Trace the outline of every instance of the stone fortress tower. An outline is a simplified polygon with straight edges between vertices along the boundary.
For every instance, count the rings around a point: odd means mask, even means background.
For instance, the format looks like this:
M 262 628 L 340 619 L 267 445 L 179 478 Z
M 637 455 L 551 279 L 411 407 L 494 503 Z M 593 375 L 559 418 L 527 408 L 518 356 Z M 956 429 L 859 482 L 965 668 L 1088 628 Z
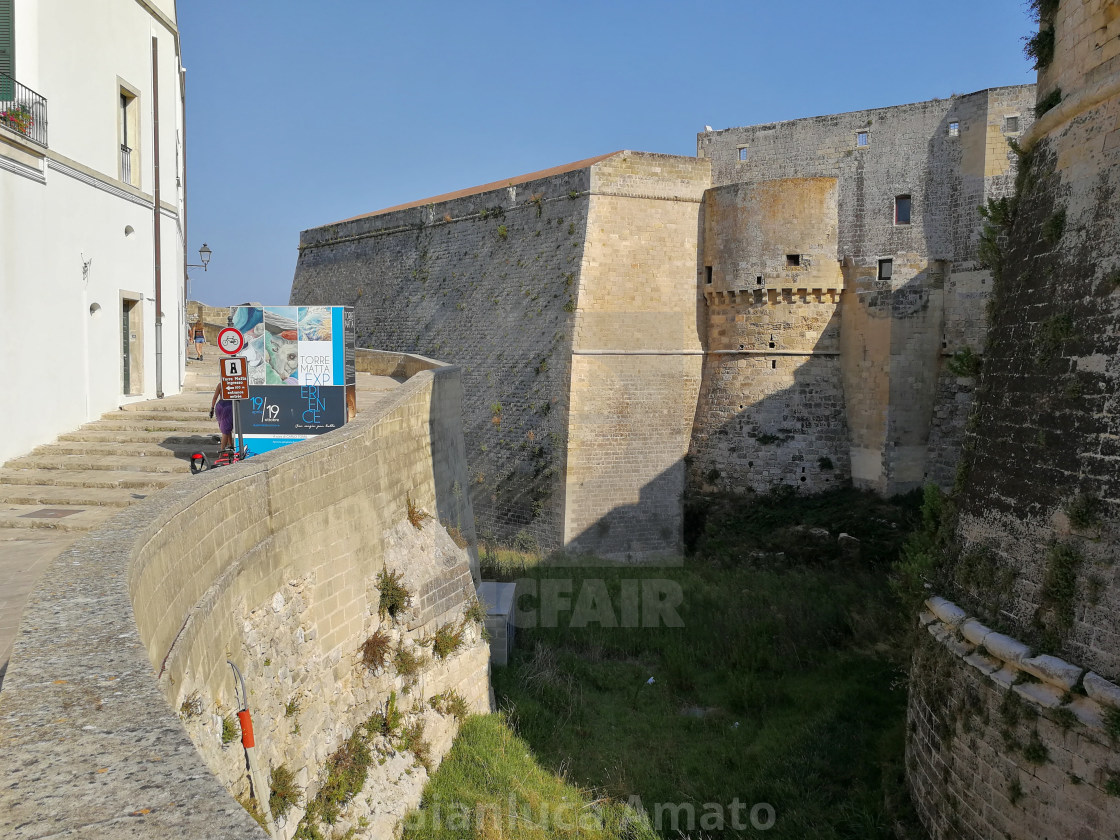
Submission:
M 781 483 L 818 491 L 844 481 L 890 494 L 908 491 L 928 481 L 950 485 L 973 383 L 949 371 L 945 359 L 962 350 L 984 353 L 984 301 L 990 292 L 990 274 L 978 265 L 979 204 L 1010 192 L 1015 169 L 1008 141 L 1020 137 L 1032 120 L 1033 90 L 1030 86 L 992 89 L 949 99 L 707 133 L 698 136 L 698 155 L 712 161 L 714 185 L 705 198 L 702 281 L 707 306 L 708 340 L 704 380 L 692 442 L 692 481 L 696 486 L 764 490 Z
M 1120 367 L 1120 116 L 1120 2 L 1113 0 L 1046 0 L 1040 8 L 1038 118 L 1018 143 L 1022 151 L 1016 196 L 992 208 L 985 246 L 996 269 L 988 352 L 962 458 L 958 494 L 943 512 L 933 583 L 914 664 L 909 710 L 908 775 L 923 820 L 934 838 L 1104 838 L 1120 834 L 1120 686 L 1120 578 L 1117 573 L 1120 417 L 1115 399 Z

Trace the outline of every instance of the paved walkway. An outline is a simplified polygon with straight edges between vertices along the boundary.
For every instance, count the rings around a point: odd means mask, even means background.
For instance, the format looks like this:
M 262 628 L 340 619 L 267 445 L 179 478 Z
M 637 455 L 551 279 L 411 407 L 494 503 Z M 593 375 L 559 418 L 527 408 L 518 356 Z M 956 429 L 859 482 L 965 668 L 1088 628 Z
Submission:
M 190 477 L 188 454 L 202 450 L 211 458 L 219 448 L 216 422 L 208 418 L 211 396 L 218 380 L 216 349 L 212 348 L 202 363 L 189 359 L 183 393 L 163 399 L 132 403 L 0 467 L 0 686 L 7 666 L 23 606 L 45 566 L 80 537 L 114 515 L 172 483 Z M 358 408 L 361 413 L 399 383 L 391 378 L 358 373 Z

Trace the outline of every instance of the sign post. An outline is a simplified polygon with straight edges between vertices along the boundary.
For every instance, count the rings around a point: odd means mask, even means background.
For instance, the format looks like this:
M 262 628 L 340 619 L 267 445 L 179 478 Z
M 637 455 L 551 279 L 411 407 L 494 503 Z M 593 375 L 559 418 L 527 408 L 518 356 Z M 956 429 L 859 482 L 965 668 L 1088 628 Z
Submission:
M 244 336 L 240 331 L 232 327 L 226 327 L 219 332 L 218 339 L 219 349 L 228 356 L 220 360 L 220 367 L 222 398 L 232 401 L 232 413 L 236 438 L 237 458 L 244 456 L 244 443 L 239 414 L 239 400 L 248 398 L 247 358 L 234 355 L 244 347 Z

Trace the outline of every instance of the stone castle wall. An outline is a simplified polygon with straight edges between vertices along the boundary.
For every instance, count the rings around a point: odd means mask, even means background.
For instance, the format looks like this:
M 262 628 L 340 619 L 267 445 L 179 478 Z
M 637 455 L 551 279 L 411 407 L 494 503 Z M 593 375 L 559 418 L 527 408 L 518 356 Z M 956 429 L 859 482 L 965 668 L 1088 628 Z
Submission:
M 952 665 L 943 699 L 920 686 L 912 693 L 910 750 L 922 771 L 911 769 L 911 784 L 927 806 L 922 816 L 934 837 L 989 836 L 994 819 L 1014 825 L 1013 836 L 1026 838 L 1112 836 L 1120 831 L 1120 779 L 1113 749 L 1076 713 L 1081 693 L 1092 695 L 1098 678 L 1114 681 L 1120 674 L 1120 636 L 1114 619 L 1120 606 L 1120 583 L 1115 570 L 1118 504 L 1115 440 L 1120 436 L 1120 420 L 1113 399 L 1120 347 L 1115 328 L 1120 308 L 1120 242 L 1116 196 L 1120 187 L 1120 63 L 1116 59 L 1120 2 L 1062 0 L 1053 21 L 1056 47 L 1052 64 L 1038 77 L 1040 102 L 1060 83 L 1062 101 L 1040 117 L 1021 142 L 1027 153 L 1011 222 L 1000 230 L 1001 272 L 995 288 L 987 352 L 973 416 L 969 420 L 953 544 L 949 548 L 941 591 L 986 625 L 1023 641 L 1037 653 L 1056 655 L 1071 665 L 1070 691 L 1047 704 L 1063 726 L 1039 725 L 1031 737 L 1039 749 L 1005 744 L 997 766 L 1004 786 L 1014 783 L 1028 795 L 998 797 L 987 792 L 996 783 L 938 784 L 937 770 L 966 749 L 958 737 L 997 743 L 998 722 L 987 722 L 977 735 L 937 738 L 950 727 L 946 707 L 964 702 L 973 679 L 959 663 Z M 981 704 L 996 702 L 993 685 L 981 679 L 976 690 Z M 981 793 L 991 805 L 982 815 L 964 808 Z
M 701 346 L 697 318 L 696 257 L 699 200 L 710 179 L 706 160 L 623 152 L 524 177 L 497 188 L 486 187 L 303 232 L 291 303 L 345 300 L 355 306 L 360 341 L 391 349 L 420 349 L 463 366 L 465 435 L 471 472 L 470 493 L 482 536 L 552 549 L 564 546 L 621 556 L 673 550 L 679 546 L 683 466 L 699 380 Z
M 679 554 L 682 517 L 680 499 L 685 489 L 684 461 L 693 424 L 702 363 L 697 281 L 697 256 L 700 201 L 710 179 L 708 161 L 674 156 L 624 152 L 593 165 L 586 241 L 580 275 L 572 357 L 564 543 L 572 549 L 608 556 L 652 557 L 661 554 Z
M 239 743 L 224 744 L 221 720 L 238 708 L 230 659 L 244 675 L 265 785 L 271 768 L 286 765 L 310 801 L 323 782 L 323 761 L 396 690 L 402 710 L 425 720 L 436 760 L 449 748 L 456 721 L 427 707 L 432 695 L 455 688 L 475 711 L 489 709 L 488 649 L 475 624 L 466 621 L 465 645 L 446 659 L 436 661 L 423 641 L 445 623 L 459 624 L 475 588 L 478 556 L 454 543 L 440 522 L 455 525 L 469 541 L 475 536 L 468 498 L 460 491 L 468 477 L 460 421 L 461 386 L 457 368 L 421 371 L 345 428 L 176 485 L 79 541 L 50 566 L 29 602 L 5 681 L 0 729 L 3 790 L 0 825 L 13 838 L 27 825 L 39 832 L 156 837 L 264 837 L 233 796 L 248 792 L 245 756 Z M 368 836 L 388 836 L 406 808 L 418 804 L 425 772 L 395 758 L 373 770 L 362 797 L 383 800 Z M 379 627 L 424 658 L 416 679 L 403 678 L 392 666 L 376 672 L 362 664 L 359 647 Z M 378 617 L 377 574 L 383 569 L 402 572 L 413 606 L 395 619 Z M 434 517 L 420 531 L 407 521 L 407 498 Z M 302 813 L 296 808 L 279 834 L 290 838 Z M 387 354 L 386 375 L 402 360 Z
M 481 537 L 511 542 L 517 537 L 552 548 L 561 545 L 568 425 L 570 354 L 591 187 L 590 161 L 556 172 L 437 201 L 304 231 L 290 299 L 291 304 L 344 303 L 354 306 L 359 344 L 440 357 L 461 365 L 464 387 L 463 422 L 470 472 L 468 489 Z

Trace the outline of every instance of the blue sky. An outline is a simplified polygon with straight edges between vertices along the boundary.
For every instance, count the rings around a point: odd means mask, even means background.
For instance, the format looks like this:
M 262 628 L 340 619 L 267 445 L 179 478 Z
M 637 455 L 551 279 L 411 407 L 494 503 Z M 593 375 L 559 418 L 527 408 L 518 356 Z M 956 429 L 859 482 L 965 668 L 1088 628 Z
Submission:
M 1025 0 L 832 0 L 708 2 L 426 2 L 250 0 L 182 0 L 179 12 L 188 101 L 188 249 L 193 262 L 204 240 L 214 251 L 208 272 L 191 269 L 191 296 L 218 306 L 247 300 L 287 304 L 301 230 L 380 208 L 625 148 L 683 155 L 695 155 L 695 136 L 707 123 L 716 129 L 910 102 L 1035 80 L 1021 45 L 1032 26 Z

